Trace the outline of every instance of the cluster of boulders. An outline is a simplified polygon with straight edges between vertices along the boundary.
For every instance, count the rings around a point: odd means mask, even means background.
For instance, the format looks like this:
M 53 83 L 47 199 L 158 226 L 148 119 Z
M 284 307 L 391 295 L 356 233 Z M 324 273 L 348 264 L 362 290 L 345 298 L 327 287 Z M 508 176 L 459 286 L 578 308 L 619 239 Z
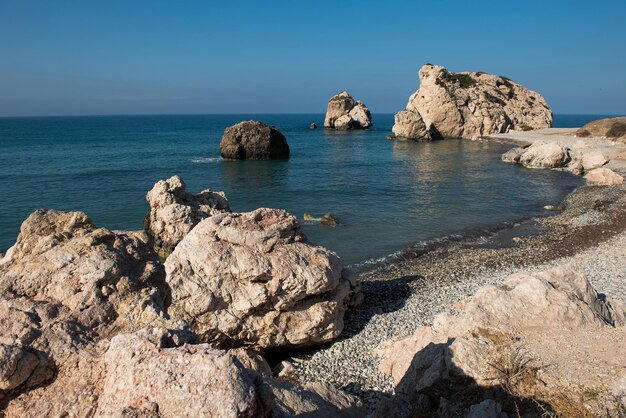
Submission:
M 378 350 L 381 371 L 391 376 L 396 384 L 395 392 L 401 399 L 410 403 L 413 415 L 502 417 L 505 410 L 513 416 L 535 416 L 526 414 L 539 407 L 556 415 L 564 413 L 562 408 L 585 403 L 581 408 L 589 408 L 587 416 L 606 407 L 621 408 L 615 401 L 621 397 L 626 374 L 620 361 L 605 363 L 595 355 L 600 351 L 620 354 L 626 342 L 624 328 L 626 307 L 617 302 L 607 300 L 596 292 L 584 276 L 566 265 L 548 271 L 514 275 L 501 285 L 481 288 L 474 296 L 457 304 L 454 313 L 444 313 L 435 318 L 432 326 L 420 328 L 411 336 L 383 343 Z M 571 375 L 572 362 L 590 361 L 589 367 L 575 370 L 579 375 Z M 589 339 L 588 335 L 604 335 L 602 340 Z M 585 398 L 583 394 L 592 392 L 597 395 L 592 399 Z M 595 367 L 607 368 L 600 377 Z M 591 353 L 589 359 L 580 359 L 583 352 Z M 545 358 L 557 363 L 545 364 Z
M 600 151 L 578 149 L 574 150 L 559 142 L 551 142 L 537 141 L 526 147 L 515 147 L 503 154 L 501 158 L 504 162 L 521 164 L 525 167 L 532 168 L 555 169 L 565 169 L 576 175 L 584 174 L 588 184 L 593 185 L 616 185 L 624 183 L 624 178 L 603 165 L 608 164 L 608 160 Z
M 360 101 L 355 101 L 345 90 L 330 98 L 328 104 L 324 124 L 325 128 L 342 130 L 353 129 L 366 129 L 372 126 L 372 120 L 371 115 L 367 107 Z
M 496 133 L 503 133 L 509 130 L 530 130 L 550 127 L 552 123 L 552 112 L 542 96 L 507 78 L 480 72 L 471 72 L 453 73 L 441 66 L 426 64 L 419 70 L 420 87 L 409 99 L 406 109 L 395 115 L 395 122 L 392 130 L 396 137 L 421 140 L 427 140 L 441 138 L 477 138 Z
M 224 194 L 206 190 L 195 196 L 187 193 L 182 179 L 175 177 L 159 182 L 147 195 L 151 207 L 144 231 L 122 232 L 96 227 L 84 213 L 37 210 L 23 223 L 16 243 L 0 261 L 0 399 L 3 416 L 250 416 L 289 416 L 319 411 L 333 417 L 362 411 L 360 402 L 328 385 L 301 386 L 273 379 L 262 350 L 310 346 L 331 340 L 342 332 L 344 311 L 359 289 L 334 253 L 309 243 L 295 218 L 282 210 L 262 209 L 247 213 L 230 213 Z

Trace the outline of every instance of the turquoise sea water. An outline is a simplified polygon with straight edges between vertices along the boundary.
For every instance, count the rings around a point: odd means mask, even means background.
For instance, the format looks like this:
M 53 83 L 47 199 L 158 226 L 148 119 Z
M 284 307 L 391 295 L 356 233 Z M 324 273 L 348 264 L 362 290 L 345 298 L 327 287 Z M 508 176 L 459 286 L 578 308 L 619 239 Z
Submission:
M 366 131 L 335 132 L 307 129 L 312 122 L 324 125 L 321 115 L 212 115 L 24 118 L 0 118 L 0 251 L 4 251 L 14 243 L 22 221 L 37 207 L 84 211 L 100 226 L 116 229 L 139 229 L 148 208 L 144 195 L 156 181 L 178 173 L 193 193 L 206 188 L 225 191 L 233 210 L 246 211 L 261 207 L 285 208 L 301 220 L 304 212 L 319 216 L 329 211 L 341 221 L 340 227 L 325 227 L 313 222 L 303 222 L 305 231 L 311 240 L 334 250 L 350 265 L 381 257 L 412 245 L 457 233 L 472 231 L 543 214 L 543 205 L 559 203 L 582 180 L 567 173 L 545 170 L 530 170 L 500 162 L 500 156 L 511 145 L 465 140 L 448 140 L 429 142 L 390 141 L 386 139 L 393 122 L 393 115 L 379 114 L 373 116 L 374 128 Z M 248 119 L 257 119 L 276 126 L 288 138 L 292 157 L 287 161 L 221 161 L 217 145 L 226 126 Z M 567 115 L 555 117 L 555 127 L 578 126 L 601 116 Z

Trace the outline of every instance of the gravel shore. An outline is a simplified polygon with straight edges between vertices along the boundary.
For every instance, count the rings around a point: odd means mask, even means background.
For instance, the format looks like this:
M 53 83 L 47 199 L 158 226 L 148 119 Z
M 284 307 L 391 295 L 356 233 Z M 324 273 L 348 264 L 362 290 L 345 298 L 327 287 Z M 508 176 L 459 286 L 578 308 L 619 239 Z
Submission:
M 294 353 L 290 359 L 296 366 L 296 378 L 302 382 L 321 381 L 330 382 L 350 393 L 361 397 L 370 407 L 393 390 L 390 379 L 378 371 L 378 359 L 373 350 L 383 341 L 412 334 L 418 327 L 431 324 L 435 314 L 452 309 L 454 303 L 471 295 L 481 286 L 500 283 L 513 273 L 526 270 L 541 270 L 557 264 L 572 263 L 584 272 L 599 292 L 605 293 L 609 297 L 626 301 L 626 186 L 611 187 L 582 187 L 570 195 L 564 202 L 566 209 L 554 216 L 538 219 L 496 232 L 487 237 L 469 237 L 435 245 L 431 248 L 411 251 L 357 273 L 362 283 L 365 300 L 362 306 L 347 312 L 345 320 L 346 326 L 341 338 L 327 345 L 307 352 Z

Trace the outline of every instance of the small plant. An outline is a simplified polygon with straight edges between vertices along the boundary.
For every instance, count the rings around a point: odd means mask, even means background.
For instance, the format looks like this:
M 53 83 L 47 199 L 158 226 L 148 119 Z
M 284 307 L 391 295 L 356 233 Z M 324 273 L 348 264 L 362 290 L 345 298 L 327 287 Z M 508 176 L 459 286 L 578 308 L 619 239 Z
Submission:
M 496 358 L 494 362 L 487 364 L 494 369 L 496 373 L 492 380 L 495 380 L 504 391 L 510 395 L 517 396 L 521 395 L 519 386 L 523 383 L 528 383 L 533 384 L 538 381 L 537 372 L 540 368 L 534 365 L 535 359 L 524 350 L 518 347 L 506 353 L 502 353 Z
M 443 73 L 442 77 L 445 81 L 458 84 L 462 88 L 468 88 L 476 84 L 476 80 L 468 74 L 459 74 L 447 72 Z
M 485 91 L 485 96 L 490 102 L 498 104 L 502 106 L 505 106 L 506 104 L 507 103 L 503 100 L 486 92 Z

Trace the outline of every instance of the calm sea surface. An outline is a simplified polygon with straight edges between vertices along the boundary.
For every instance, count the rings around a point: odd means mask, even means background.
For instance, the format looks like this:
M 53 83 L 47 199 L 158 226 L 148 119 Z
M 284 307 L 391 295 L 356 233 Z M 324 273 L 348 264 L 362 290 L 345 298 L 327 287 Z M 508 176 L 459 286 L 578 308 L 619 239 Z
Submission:
M 234 211 L 246 211 L 261 207 L 284 208 L 301 219 L 305 212 L 318 217 L 329 211 L 341 221 L 340 227 L 325 227 L 313 222 L 302 222 L 310 239 L 335 251 L 350 265 L 381 257 L 411 245 L 465 231 L 475 230 L 543 214 L 542 205 L 559 203 L 582 180 L 567 173 L 545 170 L 530 170 L 500 162 L 500 156 L 510 145 L 464 140 L 447 140 L 425 143 L 386 140 L 393 122 L 393 115 L 378 114 L 373 116 L 375 128 L 365 131 L 337 132 L 307 129 L 310 123 L 324 124 L 321 115 L 214 115 L 22 118 L 0 118 L 0 251 L 4 251 L 14 243 L 22 221 L 37 207 L 84 211 L 100 226 L 116 229 L 140 229 L 148 207 L 144 196 L 157 180 L 179 174 L 193 193 L 206 188 L 225 191 Z M 292 157 L 287 161 L 221 161 L 218 146 L 225 127 L 247 119 L 257 119 L 276 126 L 288 138 Z M 556 115 L 555 127 L 578 126 L 603 116 L 577 115 Z

